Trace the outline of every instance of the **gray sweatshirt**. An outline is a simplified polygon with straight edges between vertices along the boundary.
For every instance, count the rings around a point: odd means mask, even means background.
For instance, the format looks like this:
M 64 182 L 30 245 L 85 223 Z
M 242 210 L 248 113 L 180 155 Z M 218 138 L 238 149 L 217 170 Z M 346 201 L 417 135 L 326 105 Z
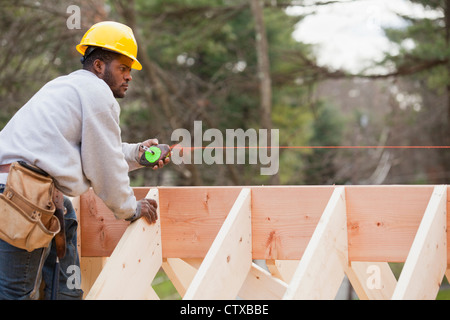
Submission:
M 67 196 L 79 196 L 91 187 L 94 191 L 114 213 L 117 219 L 127 219 L 135 213 L 137 203 L 130 185 L 128 171 L 139 168 L 138 159 L 139 144 L 130 144 L 122 143 L 119 122 L 120 107 L 108 85 L 94 74 L 85 70 L 78 70 L 68 75 L 59 77 L 49 82 L 43 87 L 16 113 L 0 133 L 0 164 L 11 163 L 18 160 L 23 160 L 46 171 L 55 179 L 57 187 Z M 0 183 L 5 183 L 5 176 L 0 177 Z

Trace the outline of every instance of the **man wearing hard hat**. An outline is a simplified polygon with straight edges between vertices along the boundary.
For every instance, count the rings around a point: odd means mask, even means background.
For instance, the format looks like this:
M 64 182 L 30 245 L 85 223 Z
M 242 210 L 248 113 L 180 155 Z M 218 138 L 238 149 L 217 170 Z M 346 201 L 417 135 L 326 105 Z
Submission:
M 61 299 L 80 299 L 83 292 L 77 288 L 67 288 L 67 279 L 72 274 L 66 274 L 69 266 L 79 266 L 76 239 L 77 222 L 74 210 L 67 196 L 74 197 L 82 194 L 92 187 L 94 191 L 114 213 L 116 218 L 131 221 L 144 217 L 150 224 L 156 221 L 156 202 L 145 200 L 137 201 L 130 186 L 128 172 L 141 167 L 139 160 L 143 152 L 141 145 L 148 147 L 158 143 L 155 138 L 136 144 L 122 143 L 119 122 L 120 108 L 116 98 L 123 98 L 132 79 L 131 69 L 143 69 L 137 58 L 137 44 L 131 29 L 123 24 L 108 21 L 93 25 L 86 33 L 76 48 L 82 55 L 83 68 L 68 75 L 59 77 L 46 84 L 16 113 L 0 133 L 0 299 L 37 299 L 41 278 L 46 282 L 45 298 L 52 296 Z M 65 238 L 63 255 L 59 256 L 57 236 L 61 234 L 63 229 Z M 58 254 L 60 267 L 59 280 L 56 285 L 52 279 Z M 154 169 L 163 167 L 169 160 L 158 162 Z M 65 212 L 61 216 L 55 217 L 59 211 Z

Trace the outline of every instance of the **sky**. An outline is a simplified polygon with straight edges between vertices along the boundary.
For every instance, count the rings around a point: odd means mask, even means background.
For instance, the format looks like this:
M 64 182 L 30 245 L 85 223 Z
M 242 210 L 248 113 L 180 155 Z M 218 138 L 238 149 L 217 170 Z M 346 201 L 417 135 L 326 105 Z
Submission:
M 329 66 L 333 69 L 343 69 L 356 73 L 371 65 L 373 61 L 381 60 L 383 53 L 387 51 L 395 53 L 398 47 L 388 41 L 383 32 L 383 27 L 401 28 L 406 26 L 406 22 L 395 13 L 401 13 L 416 17 L 436 17 L 439 13 L 424 9 L 421 5 L 413 4 L 407 0 L 363 0 L 353 1 L 343 0 L 339 3 L 321 6 L 293 7 L 287 9 L 288 14 L 307 14 L 313 12 L 317 13 L 307 15 L 297 26 L 296 30 L 293 34 L 294 38 L 300 41 L 314 45 L 319 65 Z M 404 40 L 403 46 L 413 47 L 415 43 L 411 40 Z M 311 0 L 310 3 L 321 2 Z

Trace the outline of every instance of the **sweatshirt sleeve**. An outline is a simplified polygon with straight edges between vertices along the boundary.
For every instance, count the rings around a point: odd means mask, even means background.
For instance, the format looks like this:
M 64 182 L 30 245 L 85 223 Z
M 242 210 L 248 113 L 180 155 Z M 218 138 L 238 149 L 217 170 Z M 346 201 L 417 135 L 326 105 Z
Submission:
M 133 191 L 131 187 L 128 175 L 129 167 L 124 153 L 119 124 L 118 115 L 114 108 L 90 115 L 84 120 L 82 133 L 81 156 L 84 173 L 95 192 L 113 212 L 117 219 L 126 219 L 134 215 L 137 205 L 136 199 Z M 127 151 L 129 156 L 131 152 L 131 148 Z
M 129 171 L 132 171 L 143 167 L 143 166 L 139 164 L 139 149 L 140 143 L 135 144 L 131 144 L 123 142 L 122 145 L 122 150 L 129 167 Z

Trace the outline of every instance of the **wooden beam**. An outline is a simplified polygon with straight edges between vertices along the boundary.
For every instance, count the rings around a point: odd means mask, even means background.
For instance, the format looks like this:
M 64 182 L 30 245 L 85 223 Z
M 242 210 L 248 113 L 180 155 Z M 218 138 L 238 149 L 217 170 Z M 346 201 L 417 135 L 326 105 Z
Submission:
M 436 186 L 432 194 L 413 243 L 399 278 L 392 300 L 407 299 L 435 299 L 437 294 L 447 266 L 447 242 L 446 226 L 447 186 Z
M 254 263 L 253 262 L 249 273 L 242 286 L 238 294 L 239 298 L 250 300 L 280 300 L 285 293 L 287 288 L 287 284 L 283 281 L 271 275 L 270 273 Z
M 116 219 L 113 214 L 106 206 L 100 198 L 91 189 L 80 196 L 80 207 L 82 212 L 80 222 L 80 230 L 82 238 L 81 256 L 86 257 L 109 257 L 124 233 L 129 224 L 128 222 Z
M 100 274 L 108 259 L 107 257 L 80 257 L 81 284 L 81 288 L 83 291 L 83 297 L 86 298 L 89 293 L 91 288 Z
M 397 284 L 397 281 L 392 271 L 387 262 L 360 262 L 352 261 L 345 272 L 352 286 L 360 300 L 390 300 Z
M 183 261 L 187 263 L 191 266 L 198 270 L 199 269 L 201 264 L 202 264 L 203 260 L 202 258 L 184 258 Z
M 344 187 L 337 187 L 333 193 L 317 226 L 289 285 L 283 299 L 334 299 L 344 277 L 344 270 L 348 263 L 347 240 L 347 230 L 345 192 Z
M 347 209 L 349 252 L 349 261 L 386 262 L 405 262 L 424 213 L 433 190 L 433 186 L 348 186 L 346 190 Z
M 191 282 L 197 272 L 197 268 L 192 266 L 186 262 L 182 259 L 176 258 L 168 258 L 163 260 L 162 266 L 164 271 L 169 278 L 172 283 L 181 297 L 184 297 L 185 293 Z
M 447 185 L 447 206 L 446 204 L 447 219 L 446 221 L 448 227 L 450 224 L 450 214 L 448 214 L 450 211 L 450 186 Z M 450 265 L 450 246 L 448 245 L 450 242 L 450 232 L 447 232 L 447 265 Z
M 323 213 L 334 190 L 334 186 L 275 186 L 267 187 L 252 187 L 252 220 L 253 250 L 253 259 L 294 260 L 300 260 Z
M 266 264 L 271 274 L 275 277 L 287 283 L 289 283 L 291 280 L 298 266 L 299 262 L 298 260 L 276 260 L 268 259 L 270 260 L 266 260 Z
M 346 186 L 349 256 L 349 261 L 388 262 L 405 262 L 433 190 L 433 186 L 415 186 L 395 185 L 393 186 Z M 335 187 L 330 186 L 252 186 L 252 193 L 252 259 L 293 260 L 300 260 Z M 163 258 L 204 258 L 216 236 L 242 187 L 159 187 L 163 253 Z M 96 195 L 88 193 L 81 197 L 81 229 L 83 244 L 80 256 L 109 256 L 128 225 L 116 219 Z M 136 193 L 142 192 L 139 187 Z
M 82 238 L 85 242 L 85 246 L 81 248 L 80 252 L 81 256 L 90 257 L 109 257 L 124 233 L 130 222 L 116 219 L 113 213 L 95 193 L 91 189 L 80 196 L 79 204 L 81 212 L 79 222 L 79 229 L 82 234 Z M 151 188 L 145 187 L 135 187 L 133 190 L 137 200 L 145 198 Z
M 273 187 L 252 187 L 252 207 L 253 259 L 268 259 L 299 260 L 334 189 L 334 186 L 275 186 Z M 159 187 L 163 253 L 163 258 L 204 258 L 222 225 L 242 187 Z M 126 228 L 126 224 L 121 221 L 115 219 L 111 212 L 93 192 L 82 195 L 82 230 L 88 246 L 83 247 L 82 256 L 109 256 Z M 276 201 L 267 201 L 267 199 L 276 199 Z
M 199 299 L 235 299 L 251 267 L 252 262 L 251 231 L 251 190 L 248 188 L 243 188 L 228 215 L 222 227 L 217 235 L 199 269 L 186 292 L 184 299 L 188 300 Z
M 92 287 L 86 299 L 139 299 L 158 298 L 151 286 L 153 280 L 162 263 L 161 237 L 160 220 L 159 218 L 156 223 L 149 225 L 145 219 L 139 219 L 129 225 L 102 271 Z M 158 201 L 158 189 L 151 189 L 146 197 Z
M 179 257 L 186 263 L 204 260 L 197 271 L 185 265 L 182 269 L 191 271 L 181 278 L 184 271 L 176 271 L 170 278 L 180 282 L 177 288 L 193 299 L 225 298 L 208 286 L 212 283 L 219 287 L 224 283 L 223 291 L 227 291 L 226 299 L 233 298 L 242 291 L 245 297 L 250 296 L 250 288 L 274 287 L 276 292 L 263 293 L 276 298 L 284 290 L 284 299 L 332 299 L 345 271 L 361 299 L 431 299 L 435 297 L 449 260 L 446 227 L 449 217 L 446 213 L 450 205 L 450 188 L 446 186 L 356 186 L 336 187 L 332 186 L 278 186 L 274 187 L 176 187 L 153 189 L 159 196 L 160 220 L 159 239 L 154 241 L 137 229 L 131 233 L 131 226 L 115 219 L 113 215 L 92 192 L 80 197 L 81 258 L 110 256 L 115 244 L 120 252 L 122 238 L 129 238 L 128 243 L 142 241 L 135 239 L 142 237 L 151 242 L 158 256 L 152 263 L 151 272 L 144 275 L 145 279 L 154 277 L 158 268 L 168 263 L 174 271 Z M 118 297 L 110 294 L 123 285 L 118 280 L 110 281 L 139 267 L 135 260 L 142 252 L 135 252 L 133 257 L 128 256 L 122 248 L 122 268 L 110 267 L 107 277 L 102 271 L 87 299 L 158 298 L 150 286 L 145 290 L 146 285 L 138 278 L 133 289 Z M 387 262 L 406 262 L 397 285 Z M 252 259 L 266 259 L 272 275 L 257 269 L 250 263 Z M 249 246 L 236 245 L 236 233 L 248 232 Z M 367 272 L 370 266 L 379 267 L 382 289 L 370 281 L 378 270 Z M 231 272 L 227 279 L 236 280 L 229 284 L 223 279 L 216 279 L 217 274 Z M 250 259 L 238 258 L 240 267 L 233 265 L 235 255 L 246 255 L 250 251 Z M 135 192 L 140 197 L 149 188 L 138 188 Z M 116 257 L 114 265 L 119 265 L 120 258 Z M 228 257 L 230 262 L 219 263 Z M 282 283 L 289 283 L 285 291 Z
M 160 188 L 160 199 L 161 221 L 163 248 L 163 256 L 166 258 L 204 258 L 211 246 L 223 224 L 234 203 L 241 191 L 242 187 L 197 187 L 189 188 L 179 187 L 177 188 Z

